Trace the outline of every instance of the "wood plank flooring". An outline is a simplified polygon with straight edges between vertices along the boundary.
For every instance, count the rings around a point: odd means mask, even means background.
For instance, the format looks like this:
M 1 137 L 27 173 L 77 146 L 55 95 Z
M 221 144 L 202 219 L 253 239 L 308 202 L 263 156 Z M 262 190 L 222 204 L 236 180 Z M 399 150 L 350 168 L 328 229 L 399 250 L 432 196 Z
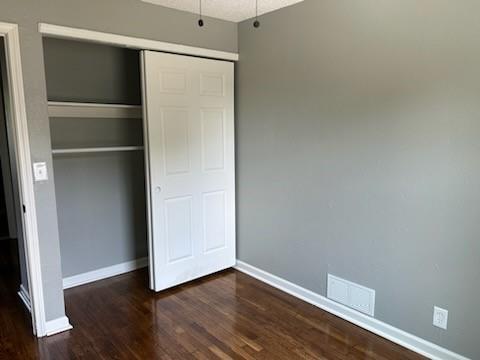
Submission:
M 228 270 L 158 294 L 147 289 L 147 272 L 142 270 L 65 291 L 67 313 L 74 327 L 71 331 L 38 340 L 31 336 L 29 319 L 15 295 L 5 294 L 9 286 L 0 285 L 0 359 L 234 359 L 390 359 L 422 359 L 422 357 L 237 271 Z

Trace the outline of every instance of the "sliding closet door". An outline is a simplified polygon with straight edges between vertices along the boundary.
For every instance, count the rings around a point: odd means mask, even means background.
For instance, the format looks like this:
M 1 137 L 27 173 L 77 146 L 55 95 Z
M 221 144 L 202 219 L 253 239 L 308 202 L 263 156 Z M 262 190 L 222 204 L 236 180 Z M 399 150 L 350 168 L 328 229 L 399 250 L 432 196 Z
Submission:
M 235 262 L 235 196 L 233 63 L 157 52 L 144 51 L 142 55 L 147 165 L 149 174 L 148 185 L 150 196 L 150 245 L 151 287 L 157 291 L 233 266 Z

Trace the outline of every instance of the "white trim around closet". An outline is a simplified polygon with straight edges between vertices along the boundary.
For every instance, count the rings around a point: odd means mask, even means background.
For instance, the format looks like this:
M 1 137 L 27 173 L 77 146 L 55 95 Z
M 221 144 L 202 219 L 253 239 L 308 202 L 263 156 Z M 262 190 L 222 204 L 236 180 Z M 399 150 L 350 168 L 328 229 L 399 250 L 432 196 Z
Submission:
M 4 42 L 6 58 L 7 78 L 9 93 L 9 102 L 4 105 L 8 108 L 8 116 L 13 124 L 18 177 L 21 200 L 26 210 L 23 219 L 25 242 L 25 250 L 31 307 L 32 320 L 34 332 L 40 337 L 47 335 L 47 328 L 45 310 L 38 230 L 33 175 L 33 170 L 31 164 L 31 158 L 28 127 L 21 61 L 18 25 L 9 23 L 0 22 L 0 36 L 4 38 Z
M 124 47 L 142 50 L 149 50 L 211 58 L 232 61 L 238 61 L 239 57 L 238 53 L 227 52 L 197 47 L 183 45 L 142 38 L 128 36 L 77 28 L 56 25 L 45 23 L 39 23 L 39 32 L 45 36 L 59 38 L 63 38 L 88 41 Z

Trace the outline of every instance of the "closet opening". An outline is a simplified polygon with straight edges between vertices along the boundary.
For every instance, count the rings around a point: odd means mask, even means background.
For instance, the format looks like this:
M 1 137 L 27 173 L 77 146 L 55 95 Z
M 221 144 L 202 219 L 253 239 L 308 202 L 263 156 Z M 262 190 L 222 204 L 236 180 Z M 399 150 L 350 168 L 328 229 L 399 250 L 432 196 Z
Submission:
M 4 38 L 0 37 L 0 310 L 2 314 L 6 314 L 6 322 L 15 324 L 21 322 L 23 327 L 24 323 L 31 325 L 30 313 L 23 307 L 22 300 L 29 309 L 30 305 L 28 287 L 28 279 L 24 241 L 23 211 L 19 193 L 18 176 L 14 140 L 14 132 L 13 125 L 6 107 L 8 100 L 9 93 L 7 81 L 7 75 Z M 0 322 L 0 327 L 11 327 L 6 323 Z
M 147 50 L 136 50 L 99 43 L 44 37 L 43 41 L 52 157 L 64 290 L 150 266 L 148 272 L 143 270 L 145 287 L 157 292 L 235 266 L 235 167 L 234 142 L 234 62 Z M 66 308 L 68 313 L 70 295 L 76 292 L 66 292 Z
M 65 289 L 117 275 L 146 266 L 148 262 L 145 180 L 139 51 L 94 43 L 44 37 L 43 42 L 55 187 L 59 230 L 63 283 Z M 148 275 L 145 271 L 145 287 L 148 288 Z

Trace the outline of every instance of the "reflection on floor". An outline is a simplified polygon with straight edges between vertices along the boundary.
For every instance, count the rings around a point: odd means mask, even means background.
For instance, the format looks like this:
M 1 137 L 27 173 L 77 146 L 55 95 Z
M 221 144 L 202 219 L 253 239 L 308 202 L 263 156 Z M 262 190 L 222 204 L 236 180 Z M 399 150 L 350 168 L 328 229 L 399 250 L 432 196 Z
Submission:
M 0 285 L 1 298 L 0 335 L 0 359 L 13 359 L 208 359 L 422 359 L 418 355 L 241 273 L 233 270 L 228 270 L 158 294 L 147 289 L 147 271 L 142 270 L 65 291 L 67 312 L 74 329 L 48 338 L 36 340 L 32 337 L 28 319 L 19 301 L 15 297 L 5 293 L 5 284 Z

